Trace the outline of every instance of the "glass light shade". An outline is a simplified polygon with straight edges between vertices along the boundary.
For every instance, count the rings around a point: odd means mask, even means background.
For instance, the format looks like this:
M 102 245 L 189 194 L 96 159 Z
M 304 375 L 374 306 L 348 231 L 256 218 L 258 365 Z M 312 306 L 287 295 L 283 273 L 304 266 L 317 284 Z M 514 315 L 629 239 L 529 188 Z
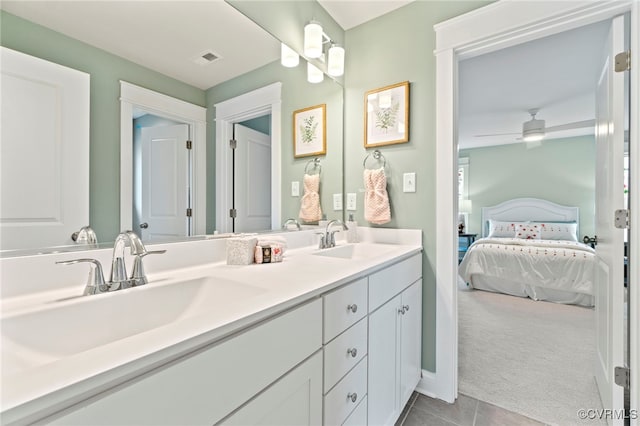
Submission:
M 472 201 L 468 199 L 462 199 L 460 200 L 459 201 L 459 212 L 462 213 L 472 213 Z
M 319 83 L 323 81 L 324 77 L 324 75 L 322 71 L 312 64 L 311 63 L 307 63 L 307 78 L 308 82 L 313 83 Z
M 281 64 L 286 67 L 296 67 L 299 63 L 299 55 L 292 49 L 283 43 L 281 43 Z
M 333 45 L 328 52 L 328 74 L 335 77 L 340 76 L 344 74 L 344 66 L 345 50 L 341 46 Z
M 545 120 L 538 120 L 534 118 L 524 123 L 523 124 L 523 130 L 522 134 L 524 142 L 532 142 L 539 141 L 543 139 L 545 135 Z
M 323 34 L 323 30 L 321 26 L 317 23 L 312 21 L 304 27 L 304 54 L 309 58 L 319 58 L 322 54 Z

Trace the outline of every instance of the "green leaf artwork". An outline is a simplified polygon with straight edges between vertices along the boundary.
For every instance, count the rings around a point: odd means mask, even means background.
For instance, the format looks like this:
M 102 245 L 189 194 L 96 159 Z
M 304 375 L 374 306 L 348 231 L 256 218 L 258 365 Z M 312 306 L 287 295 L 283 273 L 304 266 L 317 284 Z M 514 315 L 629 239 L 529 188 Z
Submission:
M 388 133 L 389 129 L 393 128 L 396 124 L 397 116 L 400 106 L 398 101 L 388 108 L 380 108 L 375 111 L 376 117 L 375 123 L 375 127 L 381 129 L 384 133 Z
M 315 116 L 312 115 L 302 120 L 303 124 L 300 127 L 301 135 L 301 139 L 302 143 L 307 144 L 312 144 L 316 136 L 316 130 L 319 123 L 315 121 Z

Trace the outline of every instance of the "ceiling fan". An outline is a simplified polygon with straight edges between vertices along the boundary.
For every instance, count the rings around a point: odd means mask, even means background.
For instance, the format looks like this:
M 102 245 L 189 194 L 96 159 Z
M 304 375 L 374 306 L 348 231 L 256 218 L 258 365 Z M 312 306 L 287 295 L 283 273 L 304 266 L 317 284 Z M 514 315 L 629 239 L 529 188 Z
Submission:
M 581 128 L 592 127 L 596 124 L 594 119 L 586 120 L 547 127 L 545 125 L 545 120 L 541 119 L 536 119 L 536 115 L 539 111 L 539 108 L 533 108 L 528 110 L 528 112 L 531 116 L 531 120 L 525 121 L 522 125 L 522 133 L 503 133 L 489 134 L 475 135 L 475 137 L 490 137 L 512 135 L 520 135 L 521 137 L 516 139 L 528 142 L 539 142 L 549 133 L 553 132 Z

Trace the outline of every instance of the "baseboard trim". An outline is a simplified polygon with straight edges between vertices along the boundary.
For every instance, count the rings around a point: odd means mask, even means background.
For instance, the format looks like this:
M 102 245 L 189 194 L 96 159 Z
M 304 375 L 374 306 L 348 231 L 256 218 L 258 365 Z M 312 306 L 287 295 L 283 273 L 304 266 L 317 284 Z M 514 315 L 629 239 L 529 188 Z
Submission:
M 437 388 L 436 374 L 427 370 L 422 370 L 422 377 L 417 386 L 415 390 L 419 393 L 432 398 L 437 398 L 439 399 L 438 395 Z

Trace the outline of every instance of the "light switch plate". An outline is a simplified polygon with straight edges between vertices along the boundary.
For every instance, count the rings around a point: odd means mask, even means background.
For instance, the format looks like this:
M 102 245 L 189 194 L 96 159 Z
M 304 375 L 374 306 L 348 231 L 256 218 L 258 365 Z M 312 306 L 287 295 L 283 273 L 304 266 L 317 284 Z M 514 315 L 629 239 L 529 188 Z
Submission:
M 298 197 L 300 194 L 299 181 L 292 181 L 291 184 L 291 196 L 296 197 Z
M 335 211 L 342 210 L 342 194 L 340 193 L 336 193 L 338 194 L 333 194 L 333 210 Z
M 407 193 L 408 192 L 416 192 L 416 175 L 415 171 L 410 173 L 404 173 L 403 178 L 403 192 Z
M 356 211 L 357 209 L 356 193 L 347 193 L 347 202 L 346 200 L 347 206 L 347 210 L 350 211 Z

